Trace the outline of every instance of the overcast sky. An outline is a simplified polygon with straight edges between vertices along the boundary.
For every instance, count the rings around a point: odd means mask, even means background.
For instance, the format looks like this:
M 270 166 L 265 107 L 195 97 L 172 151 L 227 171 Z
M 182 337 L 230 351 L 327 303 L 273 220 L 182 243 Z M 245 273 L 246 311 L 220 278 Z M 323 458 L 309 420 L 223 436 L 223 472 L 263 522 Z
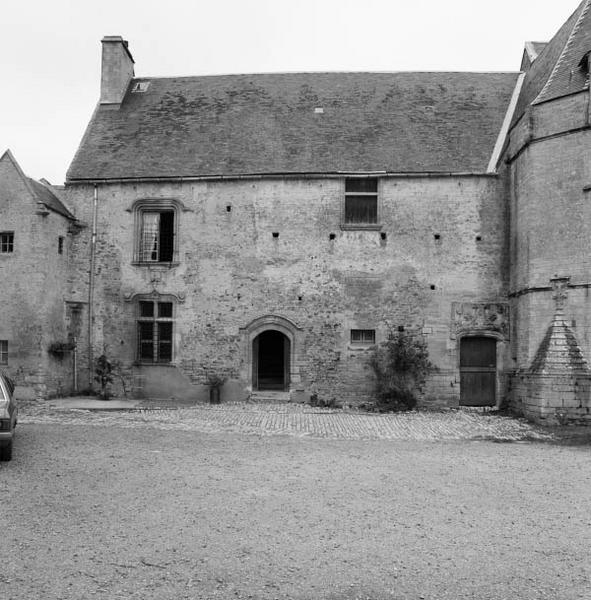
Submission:
M 121 35 L 129 41 L 137 76 L 158 76 L 295 71 L 518 71 L 525 40 L 547 41 L 577 7 L 579 0 L 347 0 L 21 0 L 3 4 L 0 26 L 0 154 L 9 147 L 25 172 L 36 179 L 43 177 L 56 184 L 61 184 L 97 101 L 100 78 L 100 39 L 105 35 Z

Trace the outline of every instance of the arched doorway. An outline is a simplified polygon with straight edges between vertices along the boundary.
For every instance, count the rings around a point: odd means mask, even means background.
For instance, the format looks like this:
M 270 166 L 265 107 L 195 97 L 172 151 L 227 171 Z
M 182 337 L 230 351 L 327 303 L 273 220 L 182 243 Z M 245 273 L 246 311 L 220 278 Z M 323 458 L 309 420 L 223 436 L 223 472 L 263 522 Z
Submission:
M 289 390 L 291 345 L 288 337 L 278 330 L 268 329 L 256 336 L 252 343 L 252 363 L 253 369 L 252 378 L 254 390 L 269 390 L 282 391 Z
M 479 336 L 470 336 L 461 338 L 460 343 L 460 405 L 467 406 L 494 406 L 496 402 L 497 356 L 497 340 L 491 337 Z

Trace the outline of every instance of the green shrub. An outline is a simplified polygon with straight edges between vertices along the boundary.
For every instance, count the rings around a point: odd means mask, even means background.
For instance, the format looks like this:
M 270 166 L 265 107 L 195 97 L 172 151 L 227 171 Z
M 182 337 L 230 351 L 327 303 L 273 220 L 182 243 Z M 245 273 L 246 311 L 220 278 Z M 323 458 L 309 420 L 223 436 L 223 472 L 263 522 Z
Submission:
M 103 400 L 108 400 L 109 396 L 108 385 L 113 382 L 112 369 L 112 365 L 104 354 L 99 356 L 95 364 L 95 375 L 94 379 L 100 384 L 101 388 L 100 395 Z
M 376 396 L 377 402 L 376 409 L 387 411 L 396 411 L 411 410 L 416 406 L 420 390 L 430 372 L 434 370 L 434 365 L 429 361 L 427 344 L 421 335 L 404 331 L 390 332 L 387 340 L 373 348 L 369 359 L 369 364 L 376 377 Z

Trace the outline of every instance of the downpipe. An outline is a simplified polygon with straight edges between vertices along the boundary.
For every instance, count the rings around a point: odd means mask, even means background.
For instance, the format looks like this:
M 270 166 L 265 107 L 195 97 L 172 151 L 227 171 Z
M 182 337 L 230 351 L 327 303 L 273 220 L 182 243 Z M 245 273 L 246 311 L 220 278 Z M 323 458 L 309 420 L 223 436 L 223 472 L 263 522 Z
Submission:
M 98 185 L 94 183 L 92 228 L 90 256 L 89 277 L 88 306 L 88 377 L 89 389 L 93 390 L 93 365 L 94 361 L 93 354 L 93 331 L 94 311 L 93 300 L 94 296 L 95 274 L 96 247 L 97 229 L 98 203 Z

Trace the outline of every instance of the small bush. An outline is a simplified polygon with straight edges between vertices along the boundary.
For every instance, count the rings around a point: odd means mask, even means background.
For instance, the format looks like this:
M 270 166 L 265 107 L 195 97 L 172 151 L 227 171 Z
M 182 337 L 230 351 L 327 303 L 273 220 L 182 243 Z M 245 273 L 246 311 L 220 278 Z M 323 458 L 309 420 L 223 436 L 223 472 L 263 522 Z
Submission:
M 313 407 L 325 408 L 329 408 L 340 409 L 344 406 L 334 398 L 326 400 L 319 398 L 317 393 L 313 393 L 310 397 L 308 404 Z
M 374 347 L 369 359 L 369 364 L 376 377 L 376 394 L 377 400 L 376 409 L 386 411 L 396 411 L 411 410 L 416 406 L 420 389 L 429 374 L 434 368 L 428 357 L 428 350 L 426 342 L 423 337 L 405 330 L 390 333 L 387 341 Z

